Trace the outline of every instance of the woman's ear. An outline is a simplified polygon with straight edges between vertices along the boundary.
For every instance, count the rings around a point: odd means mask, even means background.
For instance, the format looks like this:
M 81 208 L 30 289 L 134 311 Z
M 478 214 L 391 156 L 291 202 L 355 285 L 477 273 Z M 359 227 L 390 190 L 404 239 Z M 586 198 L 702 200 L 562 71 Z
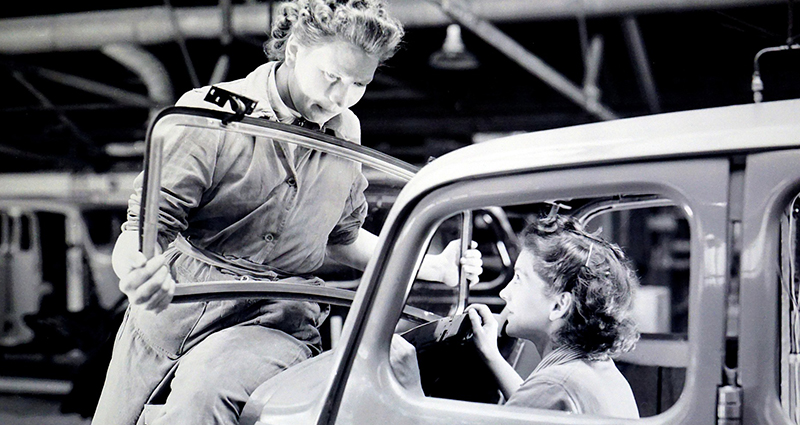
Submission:
M 290 66 L 294 66 L 295 61 L 296 62 L 298 50 L 300 49 L 300 46 L 293 34 L 288 37 L 286 43 L 284 53 L 284 62 Z
M 568 313 L 572 307 L 573 299 L 573 294 L 569 292 L 563 292 L 557 295 L 556 294 L 550 313 L 549 318 L 552 322 L 565 317 L 569 314 Z

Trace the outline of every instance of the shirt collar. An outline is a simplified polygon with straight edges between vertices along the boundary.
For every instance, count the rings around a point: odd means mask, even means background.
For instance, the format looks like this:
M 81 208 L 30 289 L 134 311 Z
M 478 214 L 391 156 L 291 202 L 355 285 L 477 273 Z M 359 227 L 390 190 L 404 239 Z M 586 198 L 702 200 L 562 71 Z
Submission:
M 535 373 L 550 366 L 562 364 L 585 357 L 585 354 L 581 351 L 573 347 L 567 346 L 562 346 L 555 349 L 543 357 L 535 369 L 533 373 Z
M 291 123 L 301 116 L 298 112 L 292 109 L 283 102 L 278 92 L 276 78 L 276 70 L 280 63 L 272 61 L 263 64 L 246 76 L 245 81 L 246 90 L 243 92 L 258 103 L 251 115 L 259 117 L 265 117 L 287 123 Z
M 269 102 L 279 121 L 287 123 L 293 123 L 296 119 L 301 118 L 301 114 L 288 106 L 281 98 L 277 88 L 276 71 L 280 63 L 278 63 L 271 68 L 267 80 L 267 94 Z

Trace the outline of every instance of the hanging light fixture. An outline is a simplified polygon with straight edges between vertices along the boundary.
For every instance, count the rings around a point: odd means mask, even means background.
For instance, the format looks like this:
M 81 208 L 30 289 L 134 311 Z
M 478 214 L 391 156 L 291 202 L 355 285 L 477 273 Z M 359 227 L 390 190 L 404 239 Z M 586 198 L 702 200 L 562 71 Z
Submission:
M 461 37 L 461 27 L 457 24 L 450 24 L 447 28 L 445 40 L 441 49 L 435 52 L 430 56 L 429 61 L 430 66 L 437 69 L 454 70 L 467 70 L 477 68 L 479 64 L 474 55 L 466 50 L 465 46 Z

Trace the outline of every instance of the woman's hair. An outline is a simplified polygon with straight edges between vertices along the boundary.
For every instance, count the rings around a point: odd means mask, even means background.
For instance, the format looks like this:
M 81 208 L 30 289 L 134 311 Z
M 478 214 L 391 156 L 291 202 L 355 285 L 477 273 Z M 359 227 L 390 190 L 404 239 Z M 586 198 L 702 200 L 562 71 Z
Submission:
M 550 295 L 569 292 L 574 296 L 571 309 L 565 317 L 565 323 L 552 337 L 555 346 L 567 345 L 581 350 L 590 358 L 603 358 L 620 354 L 631 350 L 640 336 L 631 317 L 631 310 L 633 293 L 638 286 L 638 279 L 623 252 L 618 246 L 586 232 L 574 218 L 554 215 L 534 221 L 522 232 L 523 248 L 534 254 L 534 270 L 547 284 Z
M 362 49 L 368 54 L 377 57 L 381 63 L 392 57 L 397 50 L 404 33 L 401 23 L 390 17 L 382 0 L 295 0 L 281 3 L 280 8 L 274 19 L 270 38 L 264 45 L 264 50 L 270 60 L 284 60 L 286 42 L 290 35 L 294 35 L 299 43 L 305 46 L 312 46 L 324 41 L 335 39 L 349 42 Z

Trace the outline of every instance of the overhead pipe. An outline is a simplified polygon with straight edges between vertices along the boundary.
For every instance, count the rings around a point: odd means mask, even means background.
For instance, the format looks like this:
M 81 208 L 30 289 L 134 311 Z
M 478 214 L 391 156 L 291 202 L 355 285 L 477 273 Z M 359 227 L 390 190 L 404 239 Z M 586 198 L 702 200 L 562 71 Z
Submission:
M 598 83 L 599 75 L 602 63 L 603 45 L 603 40 L 601 36 L 597 35 L 593 37 L 591 42 L 585 50 L 584 57 L 584 69 L 583 90 L 587 103 L 592 104 L 598 104 L 601 92 Z
M 98 49 L 107 44 L 126 43 L 149 45 L 175 41 L 176 34 L 167 8 L 162 6 L 143 8 L 88 12 L 46 16 L 0 19 L 0 53 L 13 54 Z M 555 0 L 468 0 L 463 2 L 475 16 L 485 20 L 503 22 L 563 19 L 572 19 L 579 15 L 586 17 L 617 15 L 631 15 L 660 12 L 700 9 L 718 9 L 783 3 L 783 0 L 577 0 L 573 1 Z M 188 39 L 218 39 L 224 32 L 224 24 L 219 7 L 174 8 L 176 21 L 183 35 Z M 391 13 L 407 27 L 444 26 L 453 21 L 435 5 L 426 0 L 392 0 L 387 3 Z M 232 6 L 230 23 L 234 35 L 266 35 L 275 2 Z
M 177 20 L 175 9 L 172 6 L 170 0 L 164 0 L 174 32 L 176 40 L 182 54 L 193 87 L 200 87 L 201 85 L 196 72 L 196 69 L 191 59 L 186 43 L 186 39 L 183 30 Z
M 228 53 L 228 48 L 233 40 L 232 32 L 231 17 L 232 4 L 231 0 L 220 0 L 219 5 L 222 15 L 222 32 L 220 35 L 220 43 L 223 50 L 215 65 L 208 84 L 212 85 L 224 81 L 227 76 L 230 66 L 230 59 Z
M 176 41 L 176 30 L 168 8 L 159 6 L 146 8 L 88 12 L 36 17 L 15 18 L 0 20 L 0 52 L 12 54 L 99 49 L 108 44 L 128 44 L 151 45 Z M 224 27 L 218 7 L 174 8 L 174 20 L 185 39 L 208 39 L 219 38 Z M 231 25 L 235 33 L 265 35 L 269 25 L 269 8 L 266 4 L 237 6 L 232 10 Z
M 123 105 L 127 105 L 137 107 L 154 107 L 152 100 L 146 96 L 125 90 L 102 83 L 81 77 L 61 72 L 43 68 L 32 68 L 32 73 L 42 78 L 90 93 L 108 98 L 114 100 Z
M 101 47 L 101 52 L 118 62 L 136 74 L 144 84 L 149 98 L 152 102 L 151 107 L 151 116 L 161 108 L 174 103 L 174 90 L 168 73 L 165 67 L 155 56 L 145 49 L 139 46 L 131 44 L 112 44 Z

